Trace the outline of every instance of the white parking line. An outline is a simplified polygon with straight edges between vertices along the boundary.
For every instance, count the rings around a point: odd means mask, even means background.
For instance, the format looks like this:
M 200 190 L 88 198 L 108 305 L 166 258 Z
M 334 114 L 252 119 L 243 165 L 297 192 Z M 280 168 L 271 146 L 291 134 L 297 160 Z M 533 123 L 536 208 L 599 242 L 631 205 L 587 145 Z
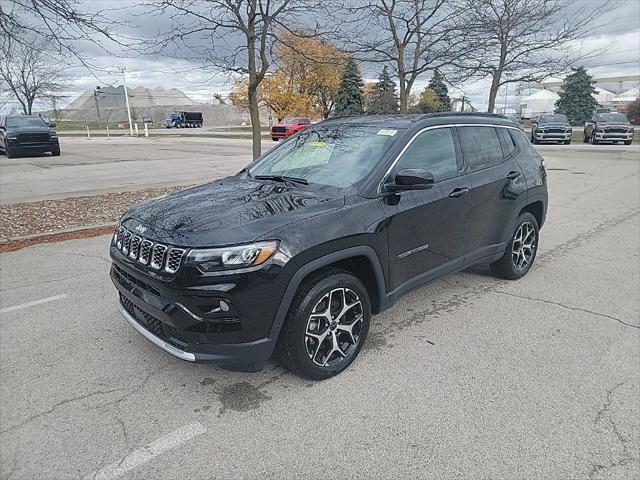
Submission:
M 0 313 L 6 313 L 38 305 L 63 299 L 67 297 L 66 293 L 58 295 L 26 303 L 0 309 Z
M 161 454 L 178 446 L 205 432 L 206 428 L 200 423 L 196 422 L 185 426 L 163 436 L 149 444 L 133 451 L 121 460 L 110 465 L 96 472 L 92 475 L 88 477 L 94 480 L 113 480 L 138 467 L 148 462 Z

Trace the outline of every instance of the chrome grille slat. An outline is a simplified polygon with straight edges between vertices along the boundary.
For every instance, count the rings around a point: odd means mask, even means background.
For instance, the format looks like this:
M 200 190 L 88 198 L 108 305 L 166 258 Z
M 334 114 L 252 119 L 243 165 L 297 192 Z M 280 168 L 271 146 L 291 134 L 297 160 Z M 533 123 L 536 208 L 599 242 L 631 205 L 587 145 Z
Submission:
M 139 253 L 139 248 L 142 241 L 142 237 L 136 235 L 132 237 L 130 248 L 129 256 L 132 258 L 137 260 Z
M 149 261 L 153 245 L 153 242 L 145 239 L 142 243 L 140 248 L 140 252 L 138 260 L 141 263 L 147 265 Z
M 182 257 L 186 250 L 179 248 L 171 248 L 168 253 L 167 258 L 165 269 L 168 273 L 175 273 L 178 269 L 180 265 Z
M 150 266 L 156 270 L 160 270 L 164 264 L 164 258 L 167 248 L 167 246 L 160 244 L 156 244 L 153 249 L 152 254 Z
M 122 252 L 126 255 L 128 255 L 131 242 L 132 233 L 130 231 L 126 230 L 124 234 L 122 249 Z
M 182 248 L 172 247 L 154 242 L 138 235 L 131 231 L 121 226 L 118 230 L 114 237 L 115 247 L 125 255 L 134 260 L 155 270 L 162 271 L 170 274 L 174 274 L 179 270 L 184 256 L 187 250 Z

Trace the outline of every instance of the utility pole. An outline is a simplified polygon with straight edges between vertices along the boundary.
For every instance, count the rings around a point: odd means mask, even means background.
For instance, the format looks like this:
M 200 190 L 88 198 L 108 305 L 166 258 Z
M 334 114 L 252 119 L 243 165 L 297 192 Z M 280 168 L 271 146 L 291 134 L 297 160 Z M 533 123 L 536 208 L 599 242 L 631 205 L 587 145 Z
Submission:
M 128 119 L 130 130 L 130 135 L 132 136 L 134 135 L 133 130 L 129 100 L 126 83 L 125 72 L 125 67 L 116 67 L 121 71 L 123 78 L 123 82 L 125 99 L 128 117 Z
M 94 90 L 94 96 L 95 104 L 97 115 L 98 123 L 101 128 L 102 124 L 100 113 L 98 100 L 98 96 L 100 93 L 100 86 L 97 86 Z

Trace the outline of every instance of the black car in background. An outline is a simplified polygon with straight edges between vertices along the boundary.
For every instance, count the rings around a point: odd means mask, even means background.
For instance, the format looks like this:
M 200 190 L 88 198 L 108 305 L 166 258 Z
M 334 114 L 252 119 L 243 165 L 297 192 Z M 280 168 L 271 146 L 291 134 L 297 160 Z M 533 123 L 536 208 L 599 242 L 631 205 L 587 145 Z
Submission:
M 49 152 L 54 156 L 60 156 L 60 150 L 58 136 L 41 116 L 8 116 L 0 120 L 0 150 L 10 158 L 20 155 L 26 155 L 41 154 Z
M 566 116 L 562 114 L 547 114 L 545 115 L 540 115 L 533 123 L 531 131 L 531 143 L 554 142 L 568 144 L 571 142 L 572 128 Z
M 583 141 L 586 143 L 590 142 L 595 145 L 601 142 L 611 142 L 613 143 L 622 142 L 626 145 L 630 145 L 633 139 L 634 129 L 625 115 L 621 113 L 599 113 L 585 123 Z
M 523 278 L 534 262 L 547 209 L 547 189 L 544 163 L 523 132 L 499 114 L 435 114 L 335 118 L 312 126 L 272 149 L 238 174 L 134 206 L 122 216 L 111 243 L 111 278 L 119 293 L 118 308 L 129 323 L 152 343 L 186 361 L 208 361 L 232 368 L 253 371 L 261 369 L 274 351 L 289 369 L 315 380 L 338 374 L 356 358 L 366 340 L 372 315 L 386 309 L 406 293 L 430 281 L 480 263 L 489 264 L 496 275 L 509 279 Z

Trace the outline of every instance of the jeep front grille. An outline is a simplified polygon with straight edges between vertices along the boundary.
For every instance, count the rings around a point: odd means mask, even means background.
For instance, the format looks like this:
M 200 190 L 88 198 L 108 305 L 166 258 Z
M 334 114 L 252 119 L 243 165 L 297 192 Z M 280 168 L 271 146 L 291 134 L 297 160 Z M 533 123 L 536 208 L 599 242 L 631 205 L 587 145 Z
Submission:
M 181 248 L 173 247 L 151 241 L 135 234 L 123 227 L 119 227 L 118 231 L 114 239 L 116 248 L 125 255 L 141 264 L 150 266 L 153 270 L 164 271 L 171 274 L 175 274 L 179 269 L 186 250 Z

